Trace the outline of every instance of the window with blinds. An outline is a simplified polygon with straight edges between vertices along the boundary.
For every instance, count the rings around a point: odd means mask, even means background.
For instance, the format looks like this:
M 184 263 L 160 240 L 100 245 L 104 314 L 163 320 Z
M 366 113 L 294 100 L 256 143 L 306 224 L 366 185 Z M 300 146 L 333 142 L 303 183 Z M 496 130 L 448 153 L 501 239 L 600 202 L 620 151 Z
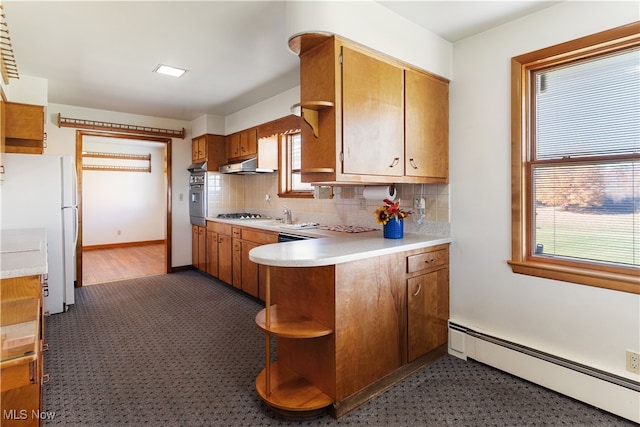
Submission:
M 289 144 L 291 156 L 291 191 L 313 191 L 313 187 L 308 183 L 303 183 L 301 179 L 301 169 L 302 141 L 300 133 L 296 133 L 289 136 Z
M 531 105 L 533 129 L 529 167 L 532 180 L 532 253 L 536 256 L 636 267 L 640 266 L 640 129 L 640 49 L 635 48 L 533 72 Z
M 302 156 L 302 141 L 299 129 L 280 135 L 280 160 L 279 179 L 280 183 L 278 195 L 282 198 L 313 198 L 313 187 L 311 184 L 302 182 L 301 170 Z
M 511 58 L 511 169 L 512 183 L 511 258 L 508 262 L 515 273 L 640 294 L 640 21 L 548 47 Z

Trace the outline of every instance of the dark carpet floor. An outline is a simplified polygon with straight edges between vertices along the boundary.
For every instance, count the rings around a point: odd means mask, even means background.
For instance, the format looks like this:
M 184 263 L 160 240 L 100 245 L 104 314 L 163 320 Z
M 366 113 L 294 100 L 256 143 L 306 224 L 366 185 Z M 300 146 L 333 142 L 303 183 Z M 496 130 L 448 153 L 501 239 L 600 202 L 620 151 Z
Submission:
M 259 302 L 225 285 L 194 271 L 107 283 L 76 289 L 76 303 L 67 313 L 54 315 L 46 319 L 46 341 L 50 349 L 45 356 L 45 372 L 50 373 L 50 382 L 45 385 L 43 409 L 56 415 L 44 425 L 90 426 L 413 426 L 631 426 L 636 424 L 476 362 L 446 356 L 393 388 L 338 420 L 327 415 L 313 420 L 299 422 L 280 419 L 269 411 L 258 397 L 254 387 L 256 375 L 264 368 L 264 337 L 254 323 L 254 317 L 263 307 Z

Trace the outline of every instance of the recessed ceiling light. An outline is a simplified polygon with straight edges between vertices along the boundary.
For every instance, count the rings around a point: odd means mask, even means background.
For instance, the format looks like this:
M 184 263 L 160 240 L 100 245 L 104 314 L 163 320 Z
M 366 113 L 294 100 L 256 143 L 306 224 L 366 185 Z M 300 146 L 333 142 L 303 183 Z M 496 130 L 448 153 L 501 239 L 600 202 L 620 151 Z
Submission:
M 175 77 L 180 77 L 188 71 L 186 70 L 170 66 L 159 64 L 153 71 L 157 73 L 163 74 Z

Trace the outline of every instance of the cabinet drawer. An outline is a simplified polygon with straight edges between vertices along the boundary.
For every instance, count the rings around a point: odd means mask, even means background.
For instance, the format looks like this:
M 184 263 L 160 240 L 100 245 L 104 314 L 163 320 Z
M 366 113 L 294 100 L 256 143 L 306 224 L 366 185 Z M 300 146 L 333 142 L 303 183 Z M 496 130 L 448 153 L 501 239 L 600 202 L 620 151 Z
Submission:
M 230 224 L 225 224 L 217 222 L 211 221 L 207 221 L 207 230 L 210 231 L 220 234 L 227 235 L 231 235 L 231 228 L 232 228 Z
M 38 370 L 37 361 L 33 360 L 33 361 L 17 364 L 13 366 L 2 369 L 1 374 L 2 381 L 1 382 L 1 391 L 3 392 L 32 384 L 37 380 L 38 374 Z
M 260 244 L 264 244 L 277 243 L 277 234 L 275 233 L 263 232 L 247 228 L 242 230 L 242 239 L 251 242 Z
M 448 250 L 444 249 L 437 250 L 414 255 L 407 257 L 407 272 L 411 273 L 429 269 L 440 266 L 444 266 L 448 265 Z

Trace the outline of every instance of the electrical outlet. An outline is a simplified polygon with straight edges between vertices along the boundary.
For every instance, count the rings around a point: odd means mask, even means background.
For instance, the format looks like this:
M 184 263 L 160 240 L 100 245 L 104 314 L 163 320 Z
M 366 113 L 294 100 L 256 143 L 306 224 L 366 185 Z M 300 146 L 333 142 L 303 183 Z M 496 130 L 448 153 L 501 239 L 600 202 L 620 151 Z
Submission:
M 426 205 L 425 199 L 422 197 L 418 197 L 414 199 L 414 209 L 418 210 L 425 209 Z
M 627 350 L 626 353 L 626 367 L 627 371 L 638 374 L 640 374 L 640 354 L 638 353 Z
M 121 233 L 121 230 L 117 230 L 116 233 L 117 235 L 121 235 L 122 231 Z

